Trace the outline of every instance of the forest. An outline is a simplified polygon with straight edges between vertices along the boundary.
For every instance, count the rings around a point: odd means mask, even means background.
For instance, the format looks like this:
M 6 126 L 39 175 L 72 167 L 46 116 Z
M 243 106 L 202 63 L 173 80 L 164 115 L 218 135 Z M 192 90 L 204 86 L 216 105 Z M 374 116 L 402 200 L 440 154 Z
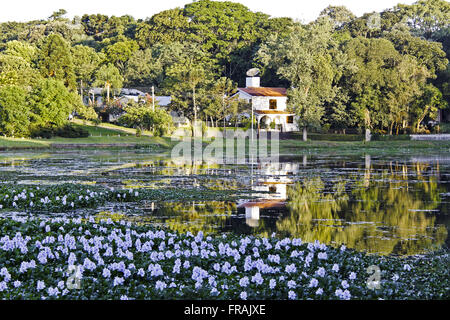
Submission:
M 381 12 L 371 12 L 358 17 L 344 6 L 328 6 L 314 22 L 304 23 L 288 18 L 277 18 L 261 12 L 252 12 L 241 3 L 201 0 L 184 6 L 160 12 L 144 20 L 125 15 L 119 17 L 100 14 L 87 14 L 69 19 L 64 8 L 52 13 L 47 19 L 24 22 L 5 22 L 0 24 L 0 134 L 15 137 L 39 135 L 46 129 L 64 126 L 71 111 L 85 119 L 97 119 L 99 110 L 83 104 L 80 95 L 86 95 L 90 87 L 106 88 L 116 95 L 124 88 L 155 88 L 156 95 L 172 96 L 170 110 L 180 111 L 190 119 L 210 120 L 216 124 L 229 115 L 237 116 L 249 107 L 230 98 L 237 88 L 245 85 L 245 72 L 251 68 L 260 68 L 262 86 L 288 88 L 288 106 L 299 118 L 300 127 L 317 130 L 344 132 L 368 130 L 382 134 L 420 133 L 428 131 L 427 122 L 436 120 L 441 109 L 442 119 L 448 121 L 450 66 L 450 3 L 443 0 L 420 0 L 411 5 L 399 5 Z M 107 99 L 105 104 L 113 110 L 115 101 Z

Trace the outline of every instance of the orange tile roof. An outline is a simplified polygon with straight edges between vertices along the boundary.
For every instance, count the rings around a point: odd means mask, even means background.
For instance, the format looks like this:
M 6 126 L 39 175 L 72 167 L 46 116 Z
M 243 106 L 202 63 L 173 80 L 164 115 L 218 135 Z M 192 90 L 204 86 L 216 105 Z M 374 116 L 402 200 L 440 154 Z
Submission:
M 285 111 L 273 110 L 254 110 L 255 113 L 262 114 L 281 114 L 290 115 L 294 115 L 294 113 L 289 112 Z
M 282 200 L 265 200 L 263 199 L 258 201 L 251 201 L 238 205 L 238 208 L 254 207 L 256 206 L 260 208 L 261 209 L 269 208 L 284 207 L 286 206 L 286 201 Z
M 287 96 L 287 89 L 285 88 L 265 87 L 248 87 L 246 88 L 238 88 L 238 90 L 240 90 L 252 96 L 265 96 L 276 97 Z

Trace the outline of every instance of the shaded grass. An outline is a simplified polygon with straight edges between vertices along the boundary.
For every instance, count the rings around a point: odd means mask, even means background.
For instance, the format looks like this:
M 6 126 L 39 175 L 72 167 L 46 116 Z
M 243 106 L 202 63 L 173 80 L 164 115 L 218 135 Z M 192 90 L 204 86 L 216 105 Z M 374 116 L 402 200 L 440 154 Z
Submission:
M 0 149 L 26 149 L 59 147 L 63 146 L 68 147 L 73 146 L 79 147 L 85 145 L 88 147 L 96 145 L 101 146 L 129 146 L 146 145 L 161 148 L 168 148 L 174 144 L 169 137 L 156 137 L 145 135 L 138 137 L 135 136 L 135 130 L 111 125 L 111 129 L 104 126 L 96 126 L 92 124 L 85 124 L 80 120 L 75 120 L 74 126 L 83 128 L 89 132 L 91 136 L 84 138 L 72 138 L 54 137 L 50 139 L 30 139 L 14 138 L 0 137 Z
M 366 153 L 399 154 L 414 152 L 421 150 L 426 150 L 426 152 L 450 152 L 450 141 L 372 141 L 368 142 L 360 141 L 306 141 L 306 142 L 299 140 L 280 140 L 280 154 L 300 154 L 311 151 L 330 151 L 342 153 L 351 153 L 355 152 Z

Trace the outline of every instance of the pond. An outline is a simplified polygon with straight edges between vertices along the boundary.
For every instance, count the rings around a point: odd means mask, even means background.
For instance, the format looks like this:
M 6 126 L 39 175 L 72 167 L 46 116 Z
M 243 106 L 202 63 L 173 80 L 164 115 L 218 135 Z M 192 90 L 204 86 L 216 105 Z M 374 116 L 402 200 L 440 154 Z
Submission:
M 26 185 L 49 186 L 65 183 L 109 188 L 141 190 L 148 189 L 170 190 L 175 195 L 167 200 L 149 198 L 131 202 L 108 201 L 95 206 L 60 212 L 40 212 L 3 207 L 0 211 L 0 215 L 91 215 L 165 226 L 173 230 L 187 232 L 254 234 L 264 236 L 296 237 L 309 242 L 317 240 L 324 244 L 337 245 L 344 244 L 348 247 L 371 253 L 403 255 L 421 254 L 449 246 L 450 170 L 450 155 L 403 155 L 398 157 L 362 155 L 307 154 L 299 156 L 281 156 L 278 162 L 237 164 L 189 163 L 181 165 L 164 154 L 153 154 L 144 149 L 52 150 L 47 151 L 27 151 L 1 152 L 0 157 L 0 185 L 16 185 L 18 189 Z M 177 194 L 189 190 L 194 194 L 199 190 L 229 193 L 230 199 L 177 198 Z

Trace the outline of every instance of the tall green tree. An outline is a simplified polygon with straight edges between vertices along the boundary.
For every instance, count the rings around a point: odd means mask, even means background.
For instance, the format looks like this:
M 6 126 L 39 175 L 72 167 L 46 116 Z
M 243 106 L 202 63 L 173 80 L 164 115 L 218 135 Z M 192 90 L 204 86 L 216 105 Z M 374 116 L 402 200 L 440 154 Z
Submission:
M 294 32 L 284 39 L 280 39 L 274 34 L 260 49 L 258 53 L 259 59 L 267 65 L 272 65 L 277 69 L 280 76 L 288 80 L 291 86 L 288 92 L 288 105 L 299 117 L 299 125 L 303 130 L 303 139 L 307 140 L 307 129 L 320 127 L 325 112 L 324 103 L 331 100 L 336 94 L 334 83 L 336 73 L 332 53 L 329 48 L 335 46 L 333 38 L 333 26 L 329 19 L 322 19 L 308 26 L 297 26 Z
M 228 116 L 232 117 L 237 116 L 238 110 L 238 103 L 239 103 L 237 95 L 233 95 L 236 91 L 236 85 L 230 78 L 222 77 L 215 81 L 214 81 L 210 90 L 211 96 L 211 101 L 204 111 L 205 115 L 205 118 L 209 117 L 212 121 L 210 122 L 214 123 L 213 120 L 214 118 L 216 122 L 222 120 L 223 122 L 223 127 L 225 130 L 226 122 L 226 117 Z
M 119 41 L 114 44 L 107 47 L 105 51 L 106 57 L 108 62 L 112 64 L 123 74 L 125 70 L 127 62 L 135 51 L 139 48 L 137 44 L 134 40 L 128 40 L 126 41 Z
M 188 35 L 187 30 L 189 23 L 189 19 L 184 14 L 183 9 L 177 8 L 163 11 L 154 15 L 147 21 L 141 23 L 137 26 L 136 35 L 136 39 L 141 48 L 148 48 L 155 44 L 168 44 L 176 42 L 182 42 L 186 40 Z
M 21 137 L 29 135 L 30 113 L 29 105 L 27 105 L 26 96 L 26 91 L 23 87 L 7 85 L 9 86 L 0 86 L 0 134 L 15 137 Z
M 123 86 L 123 78 L 118 70 L 115 66 L 111 64 L 106 64 L 108 65 L 103 65 L 96 71 L 95 76 L 95 80 L 93 86 L 104 87 L 107 94 L 107 100 L 109 104 L 109 96 L 110 92 L 115 94 L 119 94 Z
M 27 98 L 31 107 L 31 119 L 33 128 L 46 128 L 54 126 L 59 127 L 63 125 L 68 119 L 69 115 L 81 102 L 78 95 L 74 92 L 69 91 L 65 86 L 63 82 L 55 79 L 49 78 L 42 81 L 32 90 Z
M 102 54 L 98 54 L 93 48 L 83 45 L 76 45 L 71 48 L 75 76 L 78 83 L 81 81 L 86 85 L 93 81 L 94 74 L 96 69 L 97 69 L 104 58 Z
M 58 34 L 52 34 L 47 37 L 44 40 L 41 47 L 38 58 L 38 65 L 42 75 L 45 77 L 49 77 L 63 82 L 65 86 L 71 89 L 76 89 L 74 68 L 71 51 L 68 43 Z

